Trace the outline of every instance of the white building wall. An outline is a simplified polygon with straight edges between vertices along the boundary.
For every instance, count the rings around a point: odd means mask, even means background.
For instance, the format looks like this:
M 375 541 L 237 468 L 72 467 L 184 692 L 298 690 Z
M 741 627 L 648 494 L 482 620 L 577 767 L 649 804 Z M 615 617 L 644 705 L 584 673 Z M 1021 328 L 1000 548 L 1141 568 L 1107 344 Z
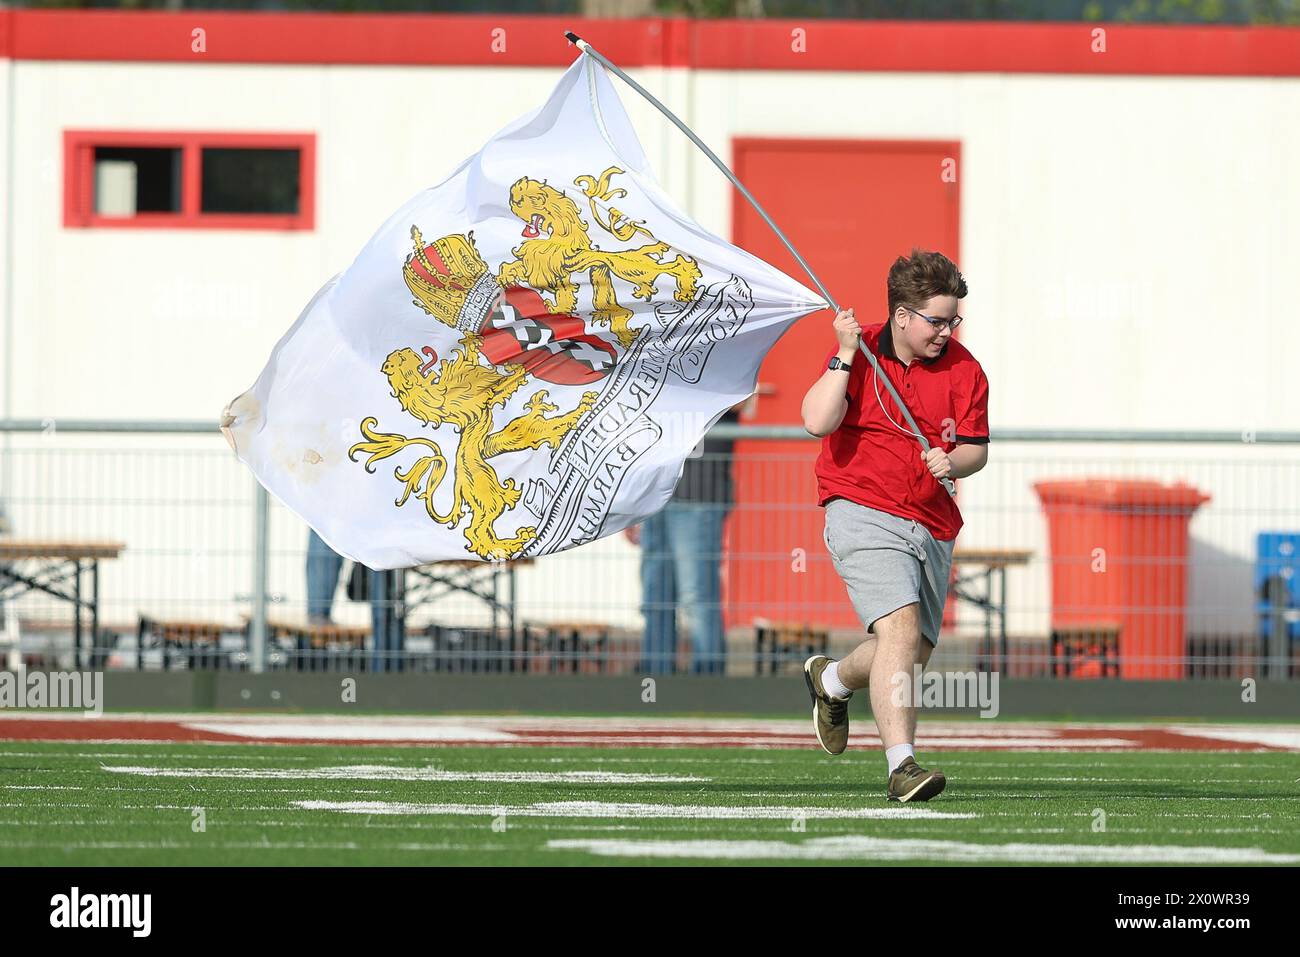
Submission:
M 961 267 L 972 283 L 963 338 L 990 374 L 992 427 L 1283 429 L 1300 428 L 1299 332 L 1290 307 L 1300 248 L 1300 79 L 644 70 L 630 73 L 669 105 L 726 159 L 735 135 L 952 139 L 963 143 Z M 211 418 L 258 375 L 272 347 L 325 278 L 346 267 L 377 226 L 414 192 L 436 184 L 507 121 L 541 103 L 562 69 L 23 62 L 0 69 L 0 109 L 13 81 L 13 183 L 12 308 L 5 370 L 12 417 Z M 307 232 L 63 228 L 62 131 L 85 128 L 238 131 L 308 131 L 317 133 L 316 230 Z M 619 537 L 522 573 L 523 595 L 557 617 L 579 617 L 590 606 L 592 569 L 625 569 L 602 583 L 601 617 L 638 626 L 635 551 Z M 660 180 L 708 230 L 729 235 L 731 190 L 705 157 L 631 90 L 620 90 Z M 961 544 L 1045 547 L 1032 491 L 983 476 L 962 484 L 968 525 Z M 1042 565 L 1012 576 L 1013 602 L 1035 612 L 1015 627 L 1042 633 L 1048 602 Z M 1300 524 L 1285 468 L 1277 489 L 1233 490 L 1247 510 L 1270 508 L 1281 528 Z M 1218 524 L 1198 546 L 1253 561 L 1253 519 Z M 114 535 L 128 542 L 153 535 L 148 512 L 135 512 Z M 302 600 L 293 560 L 272 588 Z M 41 534 L 77 534 L 56 514 L 41 516 Z M 1019 524 L 1008 530 L 972 518 L 993 512 Z M 1206 474 L 1171 468 L 1205 488 L 1224 467 Z M 1228 597 L 1239 627 L 1249 628 L 1250 609 Z M 286 549 L 306 535 L 276 527 Z M 1276 449 L 1273 457 L 1294 463 L 1293 450 Z M 1231 458 L 1229 449 L 1209 449 L 1207 457 Z

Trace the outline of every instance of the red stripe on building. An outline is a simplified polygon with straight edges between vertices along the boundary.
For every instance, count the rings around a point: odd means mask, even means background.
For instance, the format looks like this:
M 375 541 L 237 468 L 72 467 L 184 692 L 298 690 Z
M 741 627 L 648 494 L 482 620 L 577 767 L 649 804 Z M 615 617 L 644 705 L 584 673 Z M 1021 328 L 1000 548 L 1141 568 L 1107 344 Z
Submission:
M 622 67 L 672 66 L 724 70 L 808 70 L 862 72 L 984 72 L 1125 75 L 1300 76 L 1300 29 L 1289 27 L 1007 22 L 916 22 L 810 19 L 800 20 L 690 20 L 679 18 L 599 20 L 560 16 L 422 14 L 272 13 L 187 11 L 25 10 L 0 11 L 0 55 L 22 60 L 46 60 L 477 66 L 497 65 L 563 67 L 577 54 L 562 34 L 571 28 Z M 205 52 L 194 52 L 194 30 L 204 30 Z M 1105 52 L 1097 52 L 1097 29 L 1105 30 Z

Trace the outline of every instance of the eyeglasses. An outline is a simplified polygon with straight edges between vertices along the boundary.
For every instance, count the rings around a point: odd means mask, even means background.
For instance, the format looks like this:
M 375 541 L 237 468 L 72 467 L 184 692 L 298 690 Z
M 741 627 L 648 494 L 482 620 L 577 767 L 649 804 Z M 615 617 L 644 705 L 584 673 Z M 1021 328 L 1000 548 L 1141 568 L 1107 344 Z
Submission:
M 928 322 L 931 326 L 937 330 L 947 328 L 953 331 L 960 325 L 963 320 L 962 316 L 958 315 L 951 319 L 932 318 L 921 313 L 904 305 L 903 307 Z

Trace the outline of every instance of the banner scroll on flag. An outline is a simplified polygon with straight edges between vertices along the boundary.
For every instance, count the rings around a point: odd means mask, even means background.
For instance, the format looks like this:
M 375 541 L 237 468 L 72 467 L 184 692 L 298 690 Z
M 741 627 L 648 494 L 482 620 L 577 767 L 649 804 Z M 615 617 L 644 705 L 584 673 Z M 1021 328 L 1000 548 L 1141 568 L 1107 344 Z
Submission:
M 276 347 L 255 385 L 228 405 L 221 426 L 236 453 L 264 486 L 313 527 L 336 552 L 374 569 L 391 569 L 450 559 L 497 561 L 552 554 L 612 534 L 653 514 L 667 504 L 689 454 L 726 410 L 753 393 L 761 359 L 794 321 L 829 304 L 794 279 L 692 222 L 659 186 L 607 71 L 582 55 L 567 70 L 544 105 L 503 129 L 440 184 L 418 193 L 383 224 L 348 268 L 324 284 Z

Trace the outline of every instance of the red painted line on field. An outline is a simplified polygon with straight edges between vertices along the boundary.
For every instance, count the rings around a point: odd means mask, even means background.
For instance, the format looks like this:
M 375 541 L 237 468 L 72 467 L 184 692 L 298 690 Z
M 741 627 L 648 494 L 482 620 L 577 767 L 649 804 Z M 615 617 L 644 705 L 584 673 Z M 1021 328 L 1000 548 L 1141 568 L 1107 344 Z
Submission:
M 25 718 L 21 720 L 6 720 L 0 716 L 0 740 L 73 741 L 85 742 L 106 740 L 168 742 L 247 742 L 247 737 L 215 733 L 209 731 L 187 728 L 184 724 L 174 721 L 125 721 L 100 718 L 62 719 Z
M 816 747 L 806 722 L 711 719 L 611 719 L 442 717 L 425 719 L 366 717 L 358 718 L 242 715 L 91 717 L 61 715 L 46 717 L 27 712 L 0 714 L 0 740 L 25 741 L 192 743 L 259 743 L 289 745 L 466 747 L 701 747 L 794 749 Z M 932 723 L 921 722 L 917 745 L 943 751 L 1280 751 L 1300 751 L 1300 730 L 1285 727 L 1267 728 L 1232 727 L 1216 738 L 1213 727 L 986 722 Z M 880 747 L 870 723 L 853 734 L 854 746 Z
M 1094 727 L 1060 726 L 1055 743 L 1059 745 L 1068 745 L 1071 740 L 1104 735 L 1132 742 L 1132 746 L 1124 750 L 1164 750 L 1197 751 L 1241 750 L 1240 746 L 1221 740 L 1172 731 L 1158 724 L 1143 728 L 1108 729 L 1104 726 Z M 1259 749 L 1285 751 L 1285 748 L 1260 745 Z

